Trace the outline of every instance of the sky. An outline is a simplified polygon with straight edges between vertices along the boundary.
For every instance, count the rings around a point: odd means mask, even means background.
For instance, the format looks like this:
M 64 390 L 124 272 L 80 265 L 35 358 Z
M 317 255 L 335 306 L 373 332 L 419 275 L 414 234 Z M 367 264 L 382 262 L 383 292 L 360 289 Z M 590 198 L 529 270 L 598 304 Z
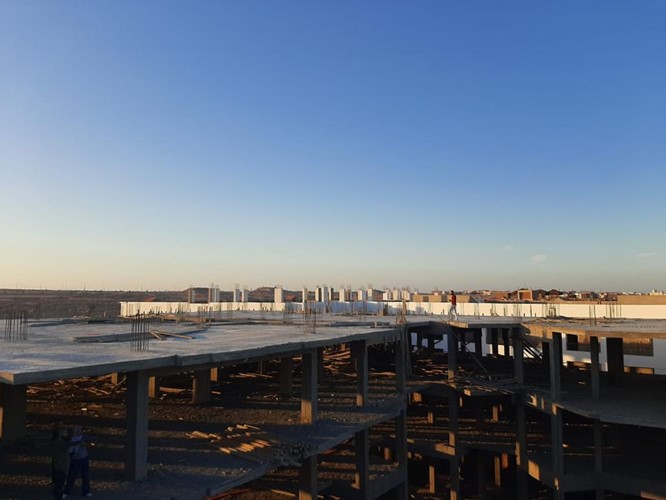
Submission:
M 236 283 L 251 286 L 406 286 L 421 290 L 529 287 L 598 290 L 666 290 L 666 4 L 663 0 L 621 1 L 320 1 L 59 1 L 3 0 L 0 4 L 0 287 L 72 289 L 179 289 L 213 283 L 230 290 Z

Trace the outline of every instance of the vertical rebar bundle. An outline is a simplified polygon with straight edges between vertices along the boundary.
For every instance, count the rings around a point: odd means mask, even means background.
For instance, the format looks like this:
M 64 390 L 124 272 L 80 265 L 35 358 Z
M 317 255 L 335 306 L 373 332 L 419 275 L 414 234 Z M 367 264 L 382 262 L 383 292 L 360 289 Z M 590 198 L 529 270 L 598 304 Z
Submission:
M 149 350 L 150 331 L 149 330 L 150 319 L 146 314 L 137 313 L 136 316 L 132 317 L 131 326 L 130 347 L 132 351 L 144 351 Z
M 317 313 L 315 304 L 311 301 L 307 301 L 305 304 L 304 317 L 304 333 L 312 334 L 316 333 L 316 319 Z
M 13 342 L 26 341 L 27 339 L 27 312 L 22 312 L 11 311 L 7 313 L 5 321 L 5 333 L 4 337 L 5 341 Z

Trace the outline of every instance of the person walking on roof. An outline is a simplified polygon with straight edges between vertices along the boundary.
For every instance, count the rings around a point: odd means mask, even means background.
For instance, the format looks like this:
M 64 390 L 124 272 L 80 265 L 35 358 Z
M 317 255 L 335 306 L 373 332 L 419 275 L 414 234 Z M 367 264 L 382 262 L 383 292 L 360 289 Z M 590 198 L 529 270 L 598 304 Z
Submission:
M 456 307 L 457 305 L 457 298 L 455 294 L 454 290 L 451 290 L 450 297 L 450 301 L 451 305 L 449 310 L 448 317 L 449 321 L 451 321 L 455 315 L 455 320 L 458 320 L 458 315 Z

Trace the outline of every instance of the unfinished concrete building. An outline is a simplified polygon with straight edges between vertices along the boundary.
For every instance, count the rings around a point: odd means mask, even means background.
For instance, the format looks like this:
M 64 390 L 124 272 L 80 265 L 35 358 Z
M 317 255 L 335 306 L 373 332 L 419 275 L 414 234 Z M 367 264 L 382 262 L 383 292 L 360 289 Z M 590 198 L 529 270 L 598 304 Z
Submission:
M 649 354 L 660 354 L 666 341 L 666 322 L 659 320 L 594 320 L 537 319 L 469 315 L 451 323 L 429 316 L 367 317 L 323 315 L 307 326 L 305 315 L 249 313 L 202 324 L 174 323 L 155 317 L 147 328 L 130 328 L 128 323 L 33 322 L 22 336 L 7 337 L 0 352 L 2 459 L 0 489 L 14 498 L 32 498 L 47 491 L 49 427 L 56 419 L 83 425 L 98 440 L 92 455 L 99 498 L 208 498 L 238 489 L 238 495 L 264 495 L 337 498 L 551 498 L 666 498 L 666 474 L 658 458 L 666 437 L 666 403 L 660 365 L 648 367 Z

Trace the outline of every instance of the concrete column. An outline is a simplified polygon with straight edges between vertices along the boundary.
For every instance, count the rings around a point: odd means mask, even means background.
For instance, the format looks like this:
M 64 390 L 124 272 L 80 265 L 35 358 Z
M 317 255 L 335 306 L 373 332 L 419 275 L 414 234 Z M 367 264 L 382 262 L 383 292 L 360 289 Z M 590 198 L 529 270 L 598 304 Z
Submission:
M 280 393 L 281 397 L 291 397 L 293 393 L 293 358 L 289 357 L 283 357 L 280 361 L 279 373 Z
M 488 474 L 487 459 L 483 451 L 477 450 L 476 454 L 477 458 L 477 495 L 479 500 L 485 500 L 488 498 L 487 491 L 487 476 Z
M 603 426 L 601 421 L 595 418 L 594 423 L 594 461 L 596 500 L 603 500 L 604 496 L 603 481 L 602 474 L 603 476 Z
M 356 467 L 355 474 L 354 487 L 360 490 L 364 498 L 368 498 L 369 488 L 369 431 L 367 428 L 355 433 L 355 461 Z
M 462 500 L 461 490 L 460 473 L 460 458 L 456 455 L 450 459 L 450 492 L 449 496 L 450 500 Z
M 318 408 L 318 381 L 317 354 L 316 350 L 312 350 L 305 352 L 302 356 L 302 375 L 303 379 L 302 384 L 301 407 L 301 424 L 313 424 L 317 422 Z
M 200 404 L 209 402 L 211 398 L 211 376 L 210 369 L 206 369 L 202 370 L 198 370 L 194 372 L 193 381 L 192 398 L 192 402 L 196 404 Z
M 417 333 L 416 336 L 416 343 L 415 350 L 420 350 L 422 346 L 423 340 L 423 334 L 421 333 Z
M 552 341 L 550 347 L 550 378 L 551 398 L 555 401 L 559 400 L 561 395 L 561 378 L 562 356 L 562 337 L 560 332 L 553 332 L 552 337 Z
M 454 381 L 454 380 L 457 369 L 457 340 L 454 333 L 452 329 L 449 329 L 447 333 L 447 346 L 448 354 L 447 352 L 448 368 L 447 372 L 449 384 Z
M 598 400 L 600 396 L 600 374 L 599 353 L 600 349 L 598 337 L 590 337 L 591 368 L 591 390 L 593 399 Z
M 316 500 L 318 492 L 317 475 L 317 455 L 304 459 L 300 469 L 299 500 Z
M 554 484 L 553 494 L 554 498 L 561 499 L 565 498 L 562 489 L 562 481 L 564 474 L 563 419 L 562 411 L 559 407 L 554 407 L 554 411 L 551 417 L 551 439 L 552 461 Z
M 608 371 L 611 384 L 617 385 L 620 384 L 624 371 L 623 344 L 622 338 L 607 338 L 606 341 L 608 367 Z
M 126 422 L 127 428 L 125 450 L 126 454 L 125 461 L 125 469 L 126 479 L 130 481 L 139 481 L 147 478 L 148 434 L 148 425 L 149 421 L 148 408 L 149 403 L 148 392 L 149 377 L 146 372 L 140 371 L 127 372 L 126 411 Z
M 459 413 L 459 396 L 455 390 L 452 390 L 449 395 L 449 435 L 448 444 L 453 447 L 455 447 L 457 442 L 457 436 L 459 421 L 458 423 Z
M 27 385 L 11 385 L 2 383 L 0 386 L 1 398 L 0 415 L 0 436 L 3 445 L 12 444 L 26 437 L 27 409 Z
M 521 336 L 520 332 L 518 328 L 514 328 L 511 333 L 512 333 L 513 344 L 514 350 L 514 378 L 518 384 L 524 384 L 525 380 L 524 371 L 524 359 L 523 340 Z
M 482 350 L 482 331 L 480 330 L 475 330 L 474 333 L 474 337 L 475 355 L 480 359 L 482 356 L 483 351 Z
M 449 395 L 449 445 L 453 447 L 454 455 L 450 460 L 450 500 L 458 500 L 462 499 L 460 487 L 460 461 L 458 453 L 457 441 L 459 409 L 459 394 L 453 389 Z
M 542 365 L 545 370 L 549 372 L 550 368 L 550 343 L 543 340 L 541 345 L 542 353 Z
M 149 398 L 154 398 L 159 397 L 160 390 L 160 386 L 159 379 L 157 376 L 151 376 L 150 378 L 149 376 L 149 381 L 148 392 Z
M 409 342 L 409 333 L 407 336 L 403 335 L 401 341 L 395 343 L 395 359 L 396 381 L 396 389 L 399 395 L 404 396 L 406 388 L 406 356 L 409 356 L 409 351 L 406 342 Z
M 396 489 L 396 498 L 400 500 L 407 500 L 408 496 L 408 480 L 407 469 L 408 461 L 407 438 L 407 425 L 406 410 L 403 409 L 395 420 L 395 458 L 398 464 L 399 469 L 403 471 L 402 473 L 404 481 L 400 483 Z
M 352 355 L 354 359 L 355 367 L 357 378 L 356 405 L 359 406 L 366 406 L 368 399 L 368 366 L 367 343 L 365 340 L 360 340 L 352 342 L 351 347 Z
M 498 339 L 498 329 L 494 328 L 490 328 L 491 338 L 491 351 L 493 356 L 499 356 Z
M 429 354 L 434 354 L 435 352 L 435 338 L 432 336 L 428 336 L 427 341 L 427 350 Z
M 510 355 L 510 345 L 509 330 L 507 329 L 501 329 L 502 333 L 502 337 L 504 353 L 504 357 L 509 357 Z
M 428 465 L 428 493 L 434 494 L 438 492 L 437 483 L 437 464 L 434 459 L 430 458 Z
M 519 398 L 515 405 L 516 419 L 516 463 L 517 485 L 517 498 L 520 500 L 527 500 L 529 497 L 529 481 L 528 470 L 527 447 L 527 435 L 526 408 L 521 398 Z
M 324 371 L 324 347 L 320 347 L 318 348 L 317 349 L 317 360 L 318 374 L 319 378 L 323 379 L 325 374 Z
M 501 460 L 500 456 L 493 456 L 493 482 L 496 487 L 502 487 L 502 473 L 501 475 L 502 467 Z

